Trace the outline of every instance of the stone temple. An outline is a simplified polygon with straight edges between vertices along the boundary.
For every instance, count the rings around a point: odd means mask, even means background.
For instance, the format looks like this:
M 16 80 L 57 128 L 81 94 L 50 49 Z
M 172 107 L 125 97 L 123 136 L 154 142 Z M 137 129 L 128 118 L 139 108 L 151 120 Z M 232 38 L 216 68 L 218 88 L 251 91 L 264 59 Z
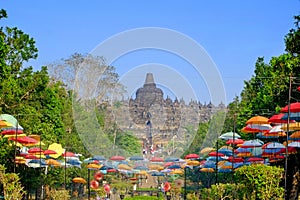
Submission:
M 191 100 L 188 104 L 182 99 L 178 100 L 177 98 L 173 99 L 166 97 L 161 89 L 157 87 L 152 73 L 147 73 L 143 86 L 138 89 L 135 94 L 135 98 L 132 97 L 129 99 L 121 101 L 121 107 L 114 112 L 117 117 L 117 122 L 120 129 L 133 132 L 140 139 L 144 149 L 148 151 L 158 151 L 166 156 L 175 155 L 175 151 L 181 151 L 183 154 L 183 149 L 191 143 L 198 128 L 199 122 L 207 122 L 211 117 L 213 113 L 221 109 L 224 109 L 225 105 L 221 104 L 219 106 L 215 106 L 210 103 L 206 105 L 203 105 L 199 102 Z

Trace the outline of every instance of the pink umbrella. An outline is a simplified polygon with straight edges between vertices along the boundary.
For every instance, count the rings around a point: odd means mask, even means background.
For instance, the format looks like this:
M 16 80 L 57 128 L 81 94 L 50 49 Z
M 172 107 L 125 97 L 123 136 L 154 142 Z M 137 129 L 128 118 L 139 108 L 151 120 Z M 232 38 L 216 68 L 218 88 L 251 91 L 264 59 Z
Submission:
M 198 159 L 200 156 L 197 154 L 189 154 L 185 156 L 185 159 Z
M 44 155 L 57 154 L 57 152 L 53 150 L 48 150 L 50 149 L 46 150 L 43 152 Z
M 28 151 L 28 153 L 39 153 L 43 152 L 43 150 L 37 147 L 32 147 L 34 148 L 30 148 Z
M 24 137 L 11 138 L 9 139 L 17 142 L 18 142 L 22 144 L 33 144 L 38 143 L 38 141 L 32 138 L 27 136 L 22 136 Z
M 236 140 L 231 139 L 227 141 L 226 144 L 243 144 L 244 142 L 244 140 L 240 139 L 234 139 Z
M 164 159 L 159 157 L 154 157 L 149 160 L 152 162 L 164 162 Z
M 66 152 L 61 155 L 64 157 L 76 157 L 76 155 L 72 152 Z
M 116 156 L 112 156 L 110 159 L 110 160 L 117 161 L 125 160 L 125 157 L 117 155 Z

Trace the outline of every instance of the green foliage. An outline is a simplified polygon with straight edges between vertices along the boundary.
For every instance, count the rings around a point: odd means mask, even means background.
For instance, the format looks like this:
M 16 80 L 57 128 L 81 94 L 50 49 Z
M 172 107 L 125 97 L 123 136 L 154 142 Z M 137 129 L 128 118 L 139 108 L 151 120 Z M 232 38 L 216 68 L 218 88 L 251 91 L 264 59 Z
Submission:
M 208 131 L 209 123 L 199 123 L 199 126 L 196 134 L 193 141 L 192 142 L 188 149 L 184 152 L 183 157 L 188 154 L 192 153 L 199 152 L 204 139 Z M 192 127 L 183 127 L 188 131 L 186 132 L 191 132 Z
M 299 56 L 300 54 L 300 28 L 300 15 L 294 17 L 295 21 L 295 29 L 291 29 L 287 35 L 286 35 L 285 39 L 286 51 L 295 56 Z
M 218 199 L 223 200 L 227 199 L 228 200 L 232 200 L 236 199 L 243 200 L 253 200 L 256 198 L 255 197 L 252 193 L 248 194 L 245 191 L 247 190 L 245 185 L 240 183 L 236 184 L 232 184 L 226 183 L 228 184 L 220 184 L 212 185 L 211 188 L 205 188 L 201 190 L 200 195 L 200 199 L 207 200 L 213 200 Z
M 6 173 L 6 168 L 2 165 L 0 165 L 0 184 L 3 185 L 3 191 L 5 200 L 6 199 L 22 199 L 22 197 L 27 193 L 24 191 L 24 187 L 21 185 L 19 176 L 17 174 L 13 173 Z
M 278 167 L 274 166 L 270 166 L 259 164 L 255 165 L 245 166 L 237 169 L 235 174 L 236 178 L 236 181 L 239 183 L 244 184 L 247 189 L 247 193 L 255 192 L 257 200 L 258 199 L 265 199 L 263 200 L 272 199 L 283 199 L 284 197 L 284 190 L 283 188 L 279 186 L 283 173 L 283 168 Z
M 125 197 L 124 200 L 164 200 L 164 198 L 162 197 L 148 196 L 136 196 L 134 197 Z
M 116 142 L 117 146 L 125 151 L 123 155 L 127 156 L 139 154 L 142 150 L 141 148 L 142 148 L 140 143 L 137 137 L 132 134 L 134 133 L 127 131 L 124 132 L 120 134 L 117 134 Z
M 59 200 L 66 199 L 64 200 L 71 199 L 71 197 L 68 190 L 60 189 L 52 189 L 46 188 L 46 198 L 44 199 L 49 200 Z

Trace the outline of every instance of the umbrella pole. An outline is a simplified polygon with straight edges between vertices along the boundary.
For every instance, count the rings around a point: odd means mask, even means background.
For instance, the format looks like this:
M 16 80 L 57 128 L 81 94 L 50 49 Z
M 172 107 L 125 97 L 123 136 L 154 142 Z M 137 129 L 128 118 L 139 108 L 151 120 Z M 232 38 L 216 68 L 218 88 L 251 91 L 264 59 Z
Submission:
M 88 167 L 88 200 L 90 200 L 90 170 Z
M 18 128 L 19 114 L 17 114 L 17 118 L 15 135 L 15 139 L 14 144 L 15 144 L 14 155 L 14 160 L 16 158 L 17 152 L 17 140 Z M 16 172 L 16 161 L 14 161 L 14 170 L 13 170 L 15 174 Z
M 289 84 L 288 103 L 288 112 L 287 127 L 286 142 L 285 157 L 286 155 L 285 160 L 285 180 L 284 184 L 285 194 L 285 199 L 288 199 L 287 194 L 287 177 L 288 169 L 287 171 L 288 165 L 288 135 L 289 131 L 290 115 L 290 107 L 291 95 L 291 91 L 292 77 L 290 76 Z

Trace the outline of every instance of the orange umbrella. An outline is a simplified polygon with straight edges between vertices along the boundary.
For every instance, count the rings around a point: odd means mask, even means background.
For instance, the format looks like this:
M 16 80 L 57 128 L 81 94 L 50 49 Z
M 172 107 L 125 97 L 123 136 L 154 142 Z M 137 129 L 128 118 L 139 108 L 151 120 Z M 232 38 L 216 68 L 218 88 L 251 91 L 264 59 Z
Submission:
M 77 183 L 86 184 L 87 182 L 84 178 L 78 177 L 76 177 L 71 180 L 75 183 Z
M 300 131 L 298 131 L 294 132 L 294 133 L 290 135 L 290 138 L 296 139 L 300 139 Z
M 90 169 L 100 169 L 101 167 L 101 165 L 93 163 L 91 163 L 87 165 L 87 168 Z
M 214 169 L 212 168 L 201 168 L 200 171 L 203 172 L 214 172 Z
M 248 124 L 270 124 L 269 119 L 265 117 L 261 116 L 255 116 L 251 118 L 245 123 Z
M 60 162 L 54 159 L 47 159 L 46 161 L 47 165 L 55 166 L 59 166 L 62 164 Z
M 11 127 L 12 127 L 14 126 L 10 123 L 6 121 L 2 120 L 0 120 L 0 128 Z

